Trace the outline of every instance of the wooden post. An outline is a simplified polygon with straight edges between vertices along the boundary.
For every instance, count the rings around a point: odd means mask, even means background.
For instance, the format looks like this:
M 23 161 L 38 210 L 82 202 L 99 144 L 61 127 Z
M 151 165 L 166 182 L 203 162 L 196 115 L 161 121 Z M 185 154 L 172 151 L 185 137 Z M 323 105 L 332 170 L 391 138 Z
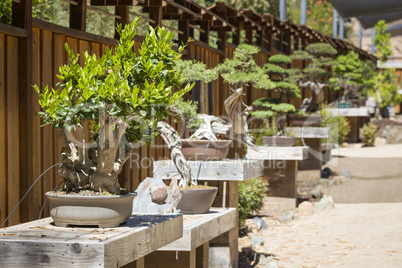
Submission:
M 283 52 L 288 55 L 292 54 L 291 53 L 291 34 L 289 33 L 284 33 L 282 36 L 283 41 L 285 41 L 285 46 L 282 46 L 282 52 Z
M 149 9 L 149 17 L 155 22 L 151 22 L 148 24 L 154 28 L 162 24 L 162 4 L 159 6 L 150 6 Z
M 77 29 L 77 30 L 86 31 L 86 15 L 87 5 L 86 0 L 76 0 L 77 4 L 77 5 L 70 4 L 70 28 Z
M 189 24 L 190 24 L 189 20 L 181 20 L 183 21 L 179 21 L 178 26 L 178 30 L 182 32 L 181 34 L 179 31 L 178 37 L 179 41 L 179 45 L 184 44 L 186 44 L 190 36 L 190 29 Z
M 233 33 L 232 43 L 235 45 L 239 45 L 240 44 L 241 34 L 241 33 L 243 29 L 243 22 L 238 21 L 239 22 L 236 22 L 237 31 L 234 35 Z
M 115 14 L 121 17 L 122 18 L 115 18 L 115 25 L 122 24 L 124 29 L 124 25 L 129 24 L 129 6 L 115 6 Z M 115 29 L 115 33 L 114 37 L 115 39 L 119 39 L 120 37 L 117 31 Z
M 251 28 L 247 28 L 249 29 L 246 29 L 246 39 L 248 40 L 247 43 L 251 45 L 253 44 L 253 30 Z
M 211 22 L 209 21 L 202 21 L 200 24 L 200 28 L 204 30 L 206 32 L 200 32 L 200 41 L 206 44 L 207 45 L 209 45 L 209 40 L 210 28 Z
M 219 37 L 220 41 L 218 41 L 218 49 L 223 51 L 224 53 L 225 51 L 227 40 L 227 38 L 226 31 L 219 31 L 218 34 L 218 39 Z

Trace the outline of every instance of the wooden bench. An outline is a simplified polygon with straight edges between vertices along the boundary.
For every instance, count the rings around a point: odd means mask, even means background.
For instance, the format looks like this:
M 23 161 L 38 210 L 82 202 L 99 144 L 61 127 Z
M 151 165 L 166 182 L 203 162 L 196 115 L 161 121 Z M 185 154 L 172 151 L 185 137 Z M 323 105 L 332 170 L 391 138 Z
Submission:
M 277 147 L 259 146 L 255 148 L 248 147 L 247 151 L 246 158 L 256 160 L 262 160 L 264 169 L 263 174 L 269 178 L 270 178 L 269 183 L 270 193 L 272 196 L 281 197 L 295 198 L 295 205 L 297 201 L 297 190 L 298 168 L 298 162 L 308 158 L 308 147 L 301 146 L 291 147 Z
M 0 230 L 0 267 L 109 267 L 144 267 L 144 256 L 182 237 L 183 233 L 183 215 L 141 215 L 130 217 L 126 223 L 116 228 L 78 228 L 57 227 L 53 224 L 51 217 L 5 228 Z
M 323 164 L 322 145 L 322 139 L 330 137 L 330 129 L 327 127 L 287 127 L 286 132 L 295 137 L 300 138 L 303 144 L 301 145 L 309 147 L 307 159 L 298 162 L 298 171 L 299 169 L 298 178 L 300 180 L 309 180 L 314 179 L 319 180 L 321 177 L 321 169 Z
M 230 160 L 229 159 L 218 161 L 187 161 L 191 168 L 191 175 L 197 178 L 200 165 L 201 168 L 198 180 L 200 184 L 205 184 L 218 187 L 218 193 L 213 204 L 214 207 L 231 207 L 236 209 L 236 213 L 235 226 L 226 232 L 211 240 L 209 244 L 209 263 L 211 267 L 237 267 L 238 263 L 238 201 L 239 189 L 238 182 L 263 175 L 263 169 L 261 160 L 243 160 L 245 159 Z M 158 177 L 164 179 L 170 179 L 178 173 L 172 160 L 165 160 L 163 161 L 155 161 L 153 171 L 154 177 Z
M 208 214 L 184 215 L 183 224 L 183 237 L 161 248 L 145 257 L 145 267 L 165 267 L 167 266 L 180 268 L 181 267 L 185 268 L 201 267 L 205 268 L 209 267 L 209 242 L 220 235 L 236 227 L 237 218 L 235 208 L 211 208 Z

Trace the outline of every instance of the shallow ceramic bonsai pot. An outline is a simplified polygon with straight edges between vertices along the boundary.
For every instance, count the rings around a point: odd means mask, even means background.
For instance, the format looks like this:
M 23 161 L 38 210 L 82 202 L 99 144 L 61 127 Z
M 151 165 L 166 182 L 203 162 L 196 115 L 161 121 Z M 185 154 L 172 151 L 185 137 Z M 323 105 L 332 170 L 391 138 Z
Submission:
M 132 213 L 133 200 L 137 193 L 131 193 L 124 195 L 98 196 L 82 196 L 63 194 L 56 194 L 47 192 L 46 195 L 49 199 L 50 210 L 50 214 L 56 226 L 65 227 L 70 225 L 87 226 L 97 226 L 100 228 L 107 228 L 116 227 L 128 220 Z
M 218 189 L 217 187 L 210 187 L 206 188 L 196 188 L 184 189 L 180 190 L 182 197 L 180 201 L 176 207 L 181 210 L 183 214 L 200 214 L 207 213 L 212 205 L 217 193 Z
M 220 140 L 216 141 L 202 140 L 182 140 L 182 150 L 184 157 L 188 160 L 219 160 L 226 157 L 229 151 L 229 145 L 233 142 L 230 140 Z M 204 153 L 205 151 L 205 156 Z M 204 154 L 204 158 L 203 157 Z
M 276 136 L 275 136 L 263 136 L 262 139 L 263 145 L 266 146 L 271 146 L 286 147 L 290 147 L 295 146 L 297 141 L 297 137 Z
M 321 115 L 316 114 L 313 114 L 309 115 L 289 115 L 287 116 L 288 124 L 289 126 L 298 127 L 305 127 L 309 126 L 314 127 L 319 127 L 321 124 L 322 119 Z

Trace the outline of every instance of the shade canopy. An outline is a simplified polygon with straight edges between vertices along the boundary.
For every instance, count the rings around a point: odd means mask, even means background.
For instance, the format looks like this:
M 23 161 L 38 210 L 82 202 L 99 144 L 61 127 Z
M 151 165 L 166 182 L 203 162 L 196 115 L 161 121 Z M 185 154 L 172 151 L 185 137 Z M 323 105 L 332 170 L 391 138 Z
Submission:
M 360 22 L 364 29 L 371 28 L 380 20 L 384 20 L 387 22 L 391 22 L 402 19 L 402 0 L 330 0 L 335 9 L 337 10 L 341 17 L 345 18 L 356 17 Z

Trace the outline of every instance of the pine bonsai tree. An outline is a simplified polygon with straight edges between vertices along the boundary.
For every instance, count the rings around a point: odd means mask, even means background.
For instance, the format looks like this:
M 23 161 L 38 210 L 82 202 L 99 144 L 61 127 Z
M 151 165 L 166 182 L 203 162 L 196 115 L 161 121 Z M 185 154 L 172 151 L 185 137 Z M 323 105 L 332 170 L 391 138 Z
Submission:
M 294 73 L 296 78 L 298 75 L 299 81 L 299 86 L 301 87 L 310 88 L 312 91 L 312 96 L 308 101 L 303 100 L 303 104 L 301 108 L 304 112 L 310 112 L 314 111 L 317 107 L 317 99 L 322 90 L 327 84 L 328 79 L 331 74 L 330 67 L 336 64 L 336 61 L 330 58 L 338 53 L 330 44 L 322 43 L 314 43 L 308 45 L 304 51 L 299 50 L 294 53 L 291 57 L 291 59 L 296 60 L 308 60 L 309 62 L 308 66 L 302 70 L 298 72 Z
M 285 68 L 285 66 L 291 63 L 290 57 L 278 54 L 270 57 L 269 62 L 264 66 L 264 70 L 272 77 L 278 77 L 278 79 L 274 80 L 274 86 L 273 90 L 278 93 L 278 97 L 272 98 L 267 97 L 258 99 L 254 101 L 253 105 L 267 108 L 267 110 L 259 110 L 252 113 L 253 116 L 261 118 L 269 118 L 277 115 L 278 120 L 277 123 L 278 131 L 277 135 L 285 135 L 285 129 L 286 115 L 287 113 L 296 112 L 296 108 L 291 104 L 285 102 L 289 99 L 301 97 L 299 88 L 293 82 L 289 77 L 289 74 Z
M 267 74 L 264 71 L 264 69 L 257 65 L 253 59 L 253 55 L 259 52 L 259 48 L 251 45 L 246 44 L 242 44 L 237 47 L 235 51 L 232 59 L 226 58 L 224 62 L 215 67 L 215 71 L 223 78 L 226 83 L 233 85 L 236 90 L 245 86 L 253 86 L 256 88 L 268 89 L 272 89 L 274 85 Z
M 351 50 L 347 55 L 342 55 L 338 56 L 336 60 L 337 64 L 332 66 L 333 77 L 329 78 L 331 89 L 336 90 L 343 90 L 342 101 L 346 101 L 352 99 L 356 99 L 360 96 L 365 96 L 367 88 L 372 87 L 372 82 L 369 76 L 373 74 L 374 68 L 372 61 L 363 61 L 359 59 L 359 55 Z

